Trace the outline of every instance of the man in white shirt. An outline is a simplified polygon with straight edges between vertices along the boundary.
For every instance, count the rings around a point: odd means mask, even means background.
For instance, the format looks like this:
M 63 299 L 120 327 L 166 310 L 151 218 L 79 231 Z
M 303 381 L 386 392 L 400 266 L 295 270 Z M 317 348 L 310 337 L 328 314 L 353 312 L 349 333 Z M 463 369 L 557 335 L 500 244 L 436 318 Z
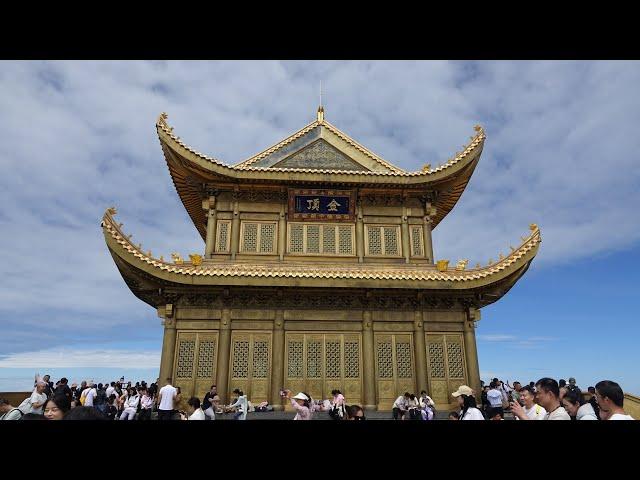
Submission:
M 94 405 L 93 401 L 97 393 L 93 381 L 89 381 L 88 384 L 89 385 L 82 394 L 85 398 L 84 406 L 86 406 L 93 407 Z
M 487 399 L 490 405 L 490 408 L 497 409 L 503 412 L 503 392 L 499 389 L 498 384 L 493 380 L 490 384 L 490 389 L 487 393 Z
M 111 395 L 116 393 L 116 391 L 115 387 L 116 383 L 113 381 L 112 381 L 109 387 L 106 388 L 106 395 L 108 399 Z
M 411 398 L 409 392 L 405 392 L 404 394 L 398 397 L 395 401 L 393 405 L 393 420 L 403 419 L 407 409 L 408 400 Z
M 158 420 L 171 420 L 175 412 L 174 407 L 174 402 L 177 395 L 177 389 L 171 385 L 171 378 L 167 378 L 165 386 L 160 389 L 158 400 Z
M 548 413 L 544 416 L 543 420 L 571 420 L 570 416 L 560 404 L 559 395 L 559 386 L 557 380 L 546 377 L 539 380 L 536 384 L 536 400 L 542 407 L 546 409 Z M 523 408 L 518 402 L 511 402 L 512 414 L 521 420 L 530 420 Z
M 47 399 L 47 396 L 45 392 L 47 386 L 46 382 L 40 380 L 36 383 L 36 387 L 31 395 L 29 399 L 30 411 L 23 411 L 24 414 L 28 413 L 43 414 L 43 406 Z
M 523 409 L 525 413 L 530 420 L 543 420 L 547 413 L 547 411 L 541 406 L 535 403 L 535 393 L 533 389 L 528 385 L 520 389 L 520 398 L 524 404 Z M 515 417 L 517 421 L 520 418 Z
M 206 418 L 205 414 L 200 405 L 200 400 L 196 397 L 191 397 L 188 401 L 189 408 L 190 412 L 189 411 L 190 415 L 187 420 L 205 420 Z
M 632 416 L 625 413 L 623 406 L 624 402 L 624 393 L 618 383 L 612 381 L 604 380 L 596 384 L 595 389 L 596 393 L 595 394 L 596 400 L 600 409 L 600 418 L 603 420 L 634 420 Z

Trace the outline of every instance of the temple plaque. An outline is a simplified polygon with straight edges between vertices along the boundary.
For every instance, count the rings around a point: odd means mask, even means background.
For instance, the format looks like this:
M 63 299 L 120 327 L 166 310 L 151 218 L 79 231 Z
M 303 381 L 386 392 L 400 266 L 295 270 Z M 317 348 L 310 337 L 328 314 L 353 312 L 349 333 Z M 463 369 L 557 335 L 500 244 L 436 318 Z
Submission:
M 289 212 L 291 220 L 306 221 L 334 221 L 351 222 L 355 221 L 355 192 L 352 190 L 335 190 L 299 189 L 291 189 L 289 192 Z

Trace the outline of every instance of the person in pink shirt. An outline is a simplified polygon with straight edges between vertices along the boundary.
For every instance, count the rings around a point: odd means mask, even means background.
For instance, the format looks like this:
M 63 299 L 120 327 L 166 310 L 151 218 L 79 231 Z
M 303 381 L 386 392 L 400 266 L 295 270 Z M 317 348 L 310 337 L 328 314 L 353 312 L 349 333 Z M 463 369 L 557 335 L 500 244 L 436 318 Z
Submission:
M 312 416 L 311 397 L 304 392 L 300 392 L 292 398 L 290 389 L 282 391 L 285 393 L 287 398 L 291 401 L 292 407 L 297 411 L 296 415 L 293 420 L 311 420 Z

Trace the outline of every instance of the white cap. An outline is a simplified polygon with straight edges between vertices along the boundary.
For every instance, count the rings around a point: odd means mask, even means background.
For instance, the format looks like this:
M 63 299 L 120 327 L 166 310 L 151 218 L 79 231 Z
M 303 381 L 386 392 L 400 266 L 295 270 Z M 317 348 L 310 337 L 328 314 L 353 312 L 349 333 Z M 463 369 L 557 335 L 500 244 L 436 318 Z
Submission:
M 464 385 L 461 385 L 458 389 L 457 391 L 452 393 L 452 396 L 457 397 L 463 394 L 469 396 L 471 396 L 473 393 L 472 389 L 468 386 Z
M 299 399 L 304 401 L 308 401 L 310 400 L 304 393 L 300 392 L 298 394 L 293 397 L 293 399 Z

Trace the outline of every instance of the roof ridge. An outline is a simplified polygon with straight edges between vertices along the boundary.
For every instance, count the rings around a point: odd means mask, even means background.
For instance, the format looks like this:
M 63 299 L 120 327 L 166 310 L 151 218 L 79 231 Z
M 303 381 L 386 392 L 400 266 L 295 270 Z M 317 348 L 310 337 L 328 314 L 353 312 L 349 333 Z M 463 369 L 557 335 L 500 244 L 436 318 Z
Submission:
M 190 147 L 180 140 L 180 138 L 173 134 L 173 127 L 169 127 L 167 121 L 168 115 L 162 112 L 156 123 L 156 127 L 162 130 L 174 141 L 188 151 L 200 158 L 215 164 L 232 170 L 247 171 L 281 172 L 342 174 L 359 175 L 384 176 L 427 176 L 437 173 L 458 163 L 469 154 L 486 139 L 486 133 L 479 124 L 474 127 L 477 134 L 471 137 L 471 142 L 460 152 L 446 162 L 435 168 L 429 168 L 411 172 L 403 170 L 390 164 L 371 152 L 344 133 L 326 121 L 321 122 L 315 121 L 305 127 L 274 146 L 238 164 L 230 165 L 199 152 Z M 254 167 L 252 164 L 269 154 L 303 135 L 313 128 L 324 125 L 331 131 L 370 157 L 391 169 L 391 171 L 365 171 L 297 168 L 267 167 Z

